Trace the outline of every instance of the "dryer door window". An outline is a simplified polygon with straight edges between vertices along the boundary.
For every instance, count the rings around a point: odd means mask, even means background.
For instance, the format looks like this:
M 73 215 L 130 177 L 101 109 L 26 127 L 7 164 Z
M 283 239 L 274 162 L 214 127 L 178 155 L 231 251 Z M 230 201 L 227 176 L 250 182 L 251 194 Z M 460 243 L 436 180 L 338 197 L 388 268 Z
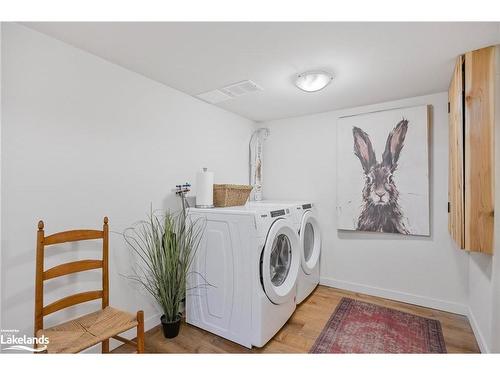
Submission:
M 294 298 L 298 273 L 300 265 L 300 240 L 291 222 L 287 219 L 278 219 L 273 224 L 268 232 L 261 259 L 261 277 L 263 289 L 270 301 L 276 304 L 280 304 L 288 302 Z
M 300 230 L 300 239 L 302 247 L 301 262 L 302 269 L 306 274 L 310 274 L 317 265 L 319 261 L 321 249 L 321 237 L 318 223 L 311 211 L 306 211 L 303 215 Z
M 306 262 L 309 261 L 313 253 L 314 245 L 314 229 L 311 223 L 307 222 L 305 226 L 304 233 L 304 242 L 303 240 L 304 248 L 304 258 Z

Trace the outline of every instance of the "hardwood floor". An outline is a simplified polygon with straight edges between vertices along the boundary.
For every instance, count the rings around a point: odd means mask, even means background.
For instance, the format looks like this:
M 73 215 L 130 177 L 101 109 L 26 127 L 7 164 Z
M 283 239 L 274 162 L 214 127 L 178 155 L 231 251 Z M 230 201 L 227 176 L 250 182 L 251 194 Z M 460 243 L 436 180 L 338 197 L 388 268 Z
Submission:
M 320 333 L 342 297 L 348 297 L 400 310 L 424 317 L 436 319 L 441 322 L 444 337 L 448 353 L 479 353 L 479 349 L 467 318 L 464 316 L 390 300 L 323 286 L 318 286 L 308 299 L 299 306 L 285 326 L 262 348 L 255 348 L 251 350 L 198 328 L 187 324 L 183 322 L 181 328 L 179 336 L 174 339 L 164 339 L 160 325 L 145 333 L 145 353 L 307 353 L 310 348 Z M 123 345 L 113 351 L 119 353 L 128 353 L 135 350 L 129 346 Z

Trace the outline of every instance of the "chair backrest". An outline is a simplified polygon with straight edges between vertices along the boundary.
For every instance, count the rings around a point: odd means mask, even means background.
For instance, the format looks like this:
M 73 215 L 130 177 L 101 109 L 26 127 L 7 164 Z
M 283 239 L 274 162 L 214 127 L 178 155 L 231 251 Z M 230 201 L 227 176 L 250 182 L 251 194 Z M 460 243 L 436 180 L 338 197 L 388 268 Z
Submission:
M 43 329 L 43 320 L 44 316 L 74 305 L 98 299 L 102 299 L 102 308 L 108 307 L 109 301 L 108 253 L 109 232 L 108 231 L 108 218 L 104 216 L 103 230 L 90 230 L 86 229 L 65 231 L 46 236 L 44 233 L 44 224 L 42 220 L 38 222 L 36 258 L 35 297 L 35 318 L 34 325 L 35 337 L 38 330 Z M 89 291 L 75 294 L 63 298 L 44 306 L 44 281 L 54 278 L 78 272 L 96 269 L 102 268 L 102 290 Z M 102 260 L 81 260 L 57 265 L 44 271 L 44 254 L 46 246 L 70 242 L 95 239 L 103 239 L 102 252 Z

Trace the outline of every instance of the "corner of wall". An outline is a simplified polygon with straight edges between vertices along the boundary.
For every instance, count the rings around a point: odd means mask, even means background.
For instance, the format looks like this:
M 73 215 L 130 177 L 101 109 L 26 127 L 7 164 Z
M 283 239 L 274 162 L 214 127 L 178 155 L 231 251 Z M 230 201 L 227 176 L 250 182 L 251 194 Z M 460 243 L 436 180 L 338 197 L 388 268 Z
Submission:
M 490 349 L 486 340 L 481 330 L 481 328 L 476 318 L 473 313 L 473 312 L 470 306 L 468 308 L 467 316 L 477 342 L 480 349 L 481 353 L 491 353 Z

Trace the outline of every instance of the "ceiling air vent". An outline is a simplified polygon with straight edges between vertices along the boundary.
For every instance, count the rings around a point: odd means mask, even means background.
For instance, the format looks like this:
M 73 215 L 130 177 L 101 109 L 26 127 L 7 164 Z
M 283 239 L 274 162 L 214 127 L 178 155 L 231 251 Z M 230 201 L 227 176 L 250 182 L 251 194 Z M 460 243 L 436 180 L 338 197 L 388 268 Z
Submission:
M 227 100 L 235 98 L 240 97 L 247 94 L 262 90 L 262 88 L 252 81 L 248 80 L 238 82 L 221 88 L 209 91 L 196 95 L 198 98 L 212 104 L 216 104 Z
M 196 97 L 209 103 L 214 104 L 230 99 L 233 97 L 219 90 L 213 90 L 211 91 L 206 92 L 196 95 Z
M 233 97 L 239 97 L 246 94 L 262 90 L 262 88 L 252 81 L 248 80 L 238 82 L 224 87 L 220 89 L 222 91 Z

